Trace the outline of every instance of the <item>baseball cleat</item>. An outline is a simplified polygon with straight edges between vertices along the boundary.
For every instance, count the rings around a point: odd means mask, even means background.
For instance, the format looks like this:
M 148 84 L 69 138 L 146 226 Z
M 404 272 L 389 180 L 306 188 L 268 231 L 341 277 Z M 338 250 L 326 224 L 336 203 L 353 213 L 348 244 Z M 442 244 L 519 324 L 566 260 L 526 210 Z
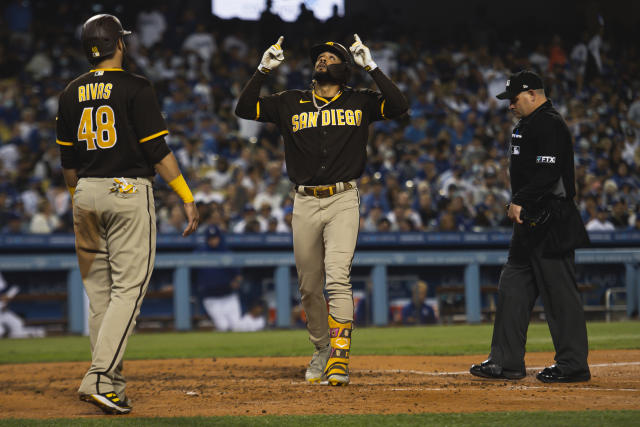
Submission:
M 341 323 L 337 321 L 329 314 L 330 345 L 331 351 L 325 370 L 325 374 L 330 385 L 335 386 L 344 386 L 349 384 L 349 371 L 348 366 L 351 340 L 352 322 Z
M 344 375 L 332 374 L 330 378 L 328 379 L 328 383 L 333 386 L 345 386 L 349 384 L 349 375 Z
M 329 345 L 321 349 L 317 349 L 314 353 L 307 369 L 305 373 L 305 380 L 310 383 L 319 383 L 324 380 L 326 380 L 326 376 L 324 374 L 324 370 L 328 361 L 331 349 Z
M 83 401 L 94 404 L 104 412 L 104 413 L 114 415 L 128 414 L 132 408 L 127 403 L 120 400 L 114 392 L 107 392 L 109 393 L 81 394 L 79 398 Z

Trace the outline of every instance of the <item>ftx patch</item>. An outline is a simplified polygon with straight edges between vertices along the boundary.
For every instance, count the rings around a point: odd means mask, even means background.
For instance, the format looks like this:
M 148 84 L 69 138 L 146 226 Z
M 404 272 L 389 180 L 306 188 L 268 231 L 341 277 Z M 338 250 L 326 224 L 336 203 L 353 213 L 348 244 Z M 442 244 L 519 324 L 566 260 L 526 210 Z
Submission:
M 537 156 L 536 161 L 536 163 L 542 163 L 555 164 L 556 162 L 556 157 L 554 156 Z

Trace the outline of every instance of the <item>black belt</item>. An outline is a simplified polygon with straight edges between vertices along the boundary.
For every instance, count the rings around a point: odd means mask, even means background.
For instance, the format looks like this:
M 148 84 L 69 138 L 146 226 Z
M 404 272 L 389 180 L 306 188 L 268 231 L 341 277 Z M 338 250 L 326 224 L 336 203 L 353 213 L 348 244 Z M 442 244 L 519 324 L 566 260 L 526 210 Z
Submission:
M 338 192 L 338 185 L 334 184 L 325 186 L 307 186 L 295 185 L 295 191 L 304 193 L 304 194 L 318 198 L 324 198 L 329 197 L 339 192 L 349 190 L 353 188 L 353 185 L 349 182 L 342 182 L 342 189 Z

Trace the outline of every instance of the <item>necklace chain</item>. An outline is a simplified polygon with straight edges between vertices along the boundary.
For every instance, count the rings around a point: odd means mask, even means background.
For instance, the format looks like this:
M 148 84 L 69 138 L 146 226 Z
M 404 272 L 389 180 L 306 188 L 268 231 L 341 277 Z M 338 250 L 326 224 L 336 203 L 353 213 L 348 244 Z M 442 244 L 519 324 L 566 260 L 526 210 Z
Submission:
M 313 88 L 312 93 L 312 100 L 315 107 L 318 111 L 319 112 L 335 100 L 335 97 L 328 101 L 324 104 L 319 106 L 316 100 L 315 91 Z M 338 94 L 340 93 L 339 91 Z

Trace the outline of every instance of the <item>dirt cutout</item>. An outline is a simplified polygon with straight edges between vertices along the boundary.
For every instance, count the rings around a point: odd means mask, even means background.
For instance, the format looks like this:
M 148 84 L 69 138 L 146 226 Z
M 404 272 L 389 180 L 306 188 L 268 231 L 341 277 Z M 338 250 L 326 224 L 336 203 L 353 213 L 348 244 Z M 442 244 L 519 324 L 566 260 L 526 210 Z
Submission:
M 125 373 L 128 380 L 127 393 L 133 405 L 132 417 L 155 417 L 287 414 L 375 414 L 441 412 L 610 410 L 640 409 L 640 350 L 591 351 L 589 361 L 593 377 L 590 382 L 570 384 L 543 384 L 535 379 L 535 372 L 553 362 L 553 353 L 532 353 L 527 355 L 528 376 L 519 381 L 484 380 L 469 375 L 468 370 L 471 364 L 481 362 L 484 356 L 353 356 L 351 363 L 351 384 L 346 387 L 331 387 L 325 384 L 309 385 L 304 382 L 304 371 L 309 358 L 289 357 L 185 359 L 125 361 Z M 79 400 L 75 391 L 90 362 L 0 365 L 0 418 L 79 418 L 105 416 L 95 407 Z

